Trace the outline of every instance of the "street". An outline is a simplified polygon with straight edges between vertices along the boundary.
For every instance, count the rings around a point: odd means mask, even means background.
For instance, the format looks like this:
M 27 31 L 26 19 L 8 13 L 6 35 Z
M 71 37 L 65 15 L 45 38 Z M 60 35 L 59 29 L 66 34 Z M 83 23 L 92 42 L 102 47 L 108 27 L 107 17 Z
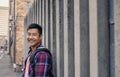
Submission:
M 13 70 L 12 65 L 10 62 L 10 58 L 9 55 L 5 54 L 0 60 L 0 77 L 21 77 L 21 73 L 19 72 L 14 72 L 14 68 Z

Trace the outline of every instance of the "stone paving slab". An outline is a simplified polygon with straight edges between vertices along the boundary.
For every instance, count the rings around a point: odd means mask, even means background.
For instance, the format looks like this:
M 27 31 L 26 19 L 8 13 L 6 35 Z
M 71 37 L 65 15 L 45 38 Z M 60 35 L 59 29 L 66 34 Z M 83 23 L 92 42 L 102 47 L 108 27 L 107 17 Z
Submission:
M 5 54 L 0 60 L 0 77 L 21 77 L 21 73 L 19 72 L 14 72 L 14 68 L 13 70 L 12 65 L 10 62 L 10 58 L 9 55 Z

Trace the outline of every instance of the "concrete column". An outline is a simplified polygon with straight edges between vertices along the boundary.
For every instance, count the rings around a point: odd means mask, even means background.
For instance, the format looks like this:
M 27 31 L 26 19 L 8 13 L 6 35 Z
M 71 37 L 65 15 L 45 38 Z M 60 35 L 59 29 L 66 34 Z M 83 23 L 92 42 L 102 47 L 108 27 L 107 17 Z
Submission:
M 64 5 L 64 77 L 69 77 L 68 74 L 68 0 L 63 0 L 64 2 L 63 1 Z
M 91 0 L 89 3 L 89 30 L 90 44 L 89 43 L 90 47 L 90 77 L 98 77 L 98 36 L 97 38 L 98 31 L 97 30 L 98 28 L 97 23 L 98 25 L 97 14 L 97 0 Z
M 60 45 L 59 40 L 60 40 L 59 37 L 60 39 L 59 34 L 59 2 L 60 1 L 56 0 L 56 54 L 57 58 L 56 56 L 57 60 L 56 58 L 57 62 L 57 68 L 56 66 L 57 70 L 57 77 L 60 77 L 60 48 L 59 43 Z
M 74 51 L 75 55 L 74 53 L 75 57 L 75 60 L 74 58 L 75 64 L 75 77 L 80 77 L 81 72 L 80 71 L 80 65 L 81 67 L 80 62 L 80 41 L 79 43 L 80 39 L 80 13 L 79 4 L 79 0 L 75 0 L 74 3 L 74 32 L 75 30 L 74 36 L 75 42 L 74 43 L 75 47 Z
M 52 4 L 53 0 L 50 0 L 50 39 L 51 43 L 50 44 L 50 49 L 52 53 L 53 51 L 53 11 Z
M 115 46 L 115 77 L 119 77 L 120 75 L 120 0 L 114 0 L 114 20 L 115 26 L 114 24 L 114 29 L 115 33 L 114 31 L 115 35 L 114 40 L 115 44 L 114 48 Z

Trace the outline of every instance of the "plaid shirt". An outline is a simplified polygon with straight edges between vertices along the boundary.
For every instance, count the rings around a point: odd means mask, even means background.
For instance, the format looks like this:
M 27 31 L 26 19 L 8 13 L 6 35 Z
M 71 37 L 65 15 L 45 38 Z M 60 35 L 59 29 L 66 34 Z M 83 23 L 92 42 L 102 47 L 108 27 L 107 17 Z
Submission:
M 52 60 L 50 55 L 46 52 L 38 52 L 36 55 L 34 61 L 35 59 L 35 69 L 34 67 L 35 71 L 35 77 L 48 77 L 48 75 L 52 68 Z M 28 70 L 29 74 L 29 77 L 33 77 L 32 74 L 33 76 L 32 67 L 33 66 L 29 65 L 29 72 Z M 25 61 L 25 66 L 26 68 L 26 62 L 28 57 L 31 56 L 32 52 L 31 54 L 31 51 L 29 51 L 28 56 Z M 24 75 L 25 73 L 25 67 L 24 69 L 22 77 L 26 77 Z M 41 45 L 40 45 L 36 48 L 41 47 Z

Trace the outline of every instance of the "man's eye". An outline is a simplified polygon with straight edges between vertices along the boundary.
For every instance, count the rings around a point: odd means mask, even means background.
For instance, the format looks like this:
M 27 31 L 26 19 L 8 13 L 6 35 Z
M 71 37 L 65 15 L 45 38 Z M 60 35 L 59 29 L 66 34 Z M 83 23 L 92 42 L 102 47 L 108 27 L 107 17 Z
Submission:
M 27 34 L 29 36 L 32 34 Z
M 31 36 L 37 36 L 37 34 L 35 33 L 29 33 L 26 35 Z

